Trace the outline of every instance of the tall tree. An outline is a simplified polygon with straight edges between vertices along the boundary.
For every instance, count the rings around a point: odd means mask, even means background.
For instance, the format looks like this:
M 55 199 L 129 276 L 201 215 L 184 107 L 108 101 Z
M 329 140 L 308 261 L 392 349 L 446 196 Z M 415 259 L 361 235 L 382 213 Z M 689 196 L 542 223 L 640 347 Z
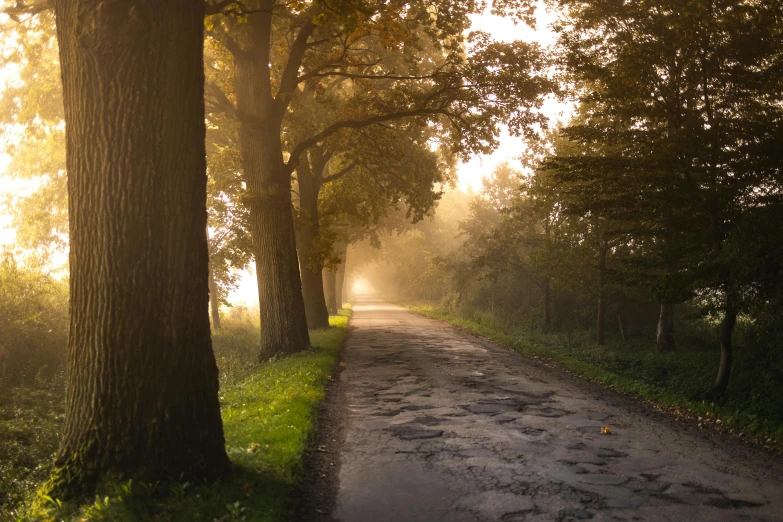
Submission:
M 52 495 L 65 497 L 88 490 L 107 472 L 152 479 L 164 476 L 216 476 L 227 471 L 228 464 L 219 410 L 217 368 L 211 347 L 208 312 L 205 134 L 203 94 L 203 3 L 197 0 L 170 2 L 147 0 L 108 2 L 97 0 L 56 0 L 55 7 L 62 72 L 66 130 L 69 202 L 71 313 L 69 342 L 66 417 L 50 487 Z
M 713 392 L 722 393 L 728 385 L 732 359 L 732 334 L 738 315 L 749 305 L 745 298 L 757 284 L 747 271 L 734 264 L 727 252 L 741 236 L 733 233 L 757 207 L 770 204 L 767 196 L 780 191 L 779 139 L 783 110 L 781 27 L 783 22 L 779 1 L 714 0 L 704 1 L 647 0 L 622 4 L 611 0 L 591 2 L 560 0 L 566 14 L 561 41 L 565 52 L 565 63 L 577 78 L 578 92 L 584 101 L 594 103 L 597 125 L 585 125 L 571 135 L 592 143 L 606 120 L 616 128 L 607 138 L 625 149 L 613 158 L 632 179 L 624 188 L 614 183 L 615 194 L 632 192 L 634 186 L 647 188 L 648 197 L 640 199 L 641 220 L 658 221 L 658 248 L 664 273 L 684 276 L 668 278 L 670 287 L 687 285 L 707 305 L 704 309 L 720 318 L 720 365 Z M 653 202 L 662 204 L 657 216 Z
M 463 32 L 471 25 L 468 15 L 484 7 L 479 4 L 440 0 L 435 10 L 429 1 L 415 0 L 393 4 L 371 0 L 342 3 L 317 0 L 284 4 L 271 0 L 213 2 L 209 12 L 222 15 L 208 21 L 211 37 L 229 52 L 233 60 L 234 82 L 226 86 L 210 83 L 210 110 L 231 115 L 239 124 L 239 139 L 258 277 L 262 332 L 261 358 L 297 351 L 309 343 L 295 243 L 295 233 L 290 198 L 290 176 L 309 149 L 344 129 L 357 129 L 406 118 L 453 128 L 451 146 L 466 151 L 488 151 L 497 144 L 497 124 L 505 120 L 516 132 L 544 119 L 530 108 L 538 104 L 550 84 L 540 73 L 544 59 L 536 46 L 519 42 L 504 44 L 490 41 L 487 35 L 475 34 L 467 57 Z M 346 79 L 352 83 L 352 103 L 339 117 L 288 148 L 288 159 L 284 154 L 282 130 L 303 83 L 318 78 L 333 81 Z M 529 1 L 498 2 L 498 9 L 518 15 L 528 15 Z M 438 52 L 427 54 L 432 59 L 419 60 L 422 46 L 433 46 Z

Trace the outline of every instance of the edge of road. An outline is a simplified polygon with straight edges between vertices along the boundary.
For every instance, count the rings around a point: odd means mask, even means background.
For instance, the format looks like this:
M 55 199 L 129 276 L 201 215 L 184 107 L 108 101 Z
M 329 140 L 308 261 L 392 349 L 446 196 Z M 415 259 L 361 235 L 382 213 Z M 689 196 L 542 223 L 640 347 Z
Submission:
M 331 515 L 336 509 L 337 492 L 339 487 L 340 451 L 345 440 L 347 411 L 344 407 L 347 383 L 342 377 L 344 369 L 342 363 L 345 350 L 352 331 L 356 329 L 352 324 L 353 317 L 352 313 L 347 326 L 347 334 L 338 353 L 338 362 L 333 369 L 331 382 L 326 389 L 326 396 L 318 408 L 315 435 L 304 455 L 302 479 L 300 485 L 300 498 L 293 520 L 304 522 L 336 522 Z

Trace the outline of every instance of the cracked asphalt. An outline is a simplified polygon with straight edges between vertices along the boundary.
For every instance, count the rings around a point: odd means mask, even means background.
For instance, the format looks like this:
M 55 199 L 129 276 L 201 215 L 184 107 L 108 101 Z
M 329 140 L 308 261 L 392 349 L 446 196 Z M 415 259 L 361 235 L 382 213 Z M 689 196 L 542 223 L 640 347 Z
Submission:
M 351 332 L 346 342 L 337 393 L 328 407 L 339 410 L 339 433 L 331 438 L 335 463 L 317 480 L 333 482 L 330 519 L 348 522 L 435 521 L 496 522 L 589 520 L 714 521 L 734 520 L 783 521 L 783 472 L 781 459 L 748 446 L 684 426 L 631 399 L 462 332 L 446 324 L 367 297 L 355 304 Z M 601 426 L 610 426 L 612 434 L 600 434 Z

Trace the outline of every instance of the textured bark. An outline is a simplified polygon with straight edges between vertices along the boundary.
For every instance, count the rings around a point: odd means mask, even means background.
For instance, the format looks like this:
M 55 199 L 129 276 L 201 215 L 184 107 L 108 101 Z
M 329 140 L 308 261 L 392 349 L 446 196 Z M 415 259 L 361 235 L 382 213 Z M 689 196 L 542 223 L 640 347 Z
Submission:
M 325 166 L 322 156 L 319 161 L 314 162 L 313 170 L 306 159 L 302 161 L 297 169 L 297 178 L 299 182 L 300 208 L 300 220 L 297 235 L 302 286 L 302 291 L 308 327 L 312 329 L 327 328 L 329 324 L 329 314 L 325 300 L 323 282 L 321 274 L 323 267 L 314 250 L 317 246 L 316 242 L 320 234 L 320 230 L 318 210 L 318 197 L 321 186 L 321 177 L 320 173 Z
M 662 303 L 660 305 L 659 319 L 656 331 L 656 338 L 657 346 L 659 351 L 670 351 L 674 349 L 675 345 L 674 316 L 675 305 L 670 303 Z
M 208 269 L 208 284 L 210 301 L 209 302 L 213 328 L 217 329 L 221 329 L 221 325 L 219 311 L 219 302 L 217 294 L 218 291 L 211 262 L 210 261 Z
M 598 301 L 598 305 L 596 323 L 596 341 L 598 345 L 605 345 L 606 302 L 607 300 L 606 289 L 606 263 L 608 248 L 608 242 L 602 241 L 600 246 L 599 255 L 599 278 Z
M 718 395 L 723 394 L 727 388 L 731 372 L 733 356 L 732 349 L 732 335 L 737 319 L 737 312 L 733 305 L 729 301 L 726 305 L 723 319 L 720 325 L 720 360 L 719 369 L 715 384 L 712 393 Z
M 218 373 L 211 346 L 208 310 L 208 258 L 206 236 L 206 182 L 203 74 L 203 2 L 56 0 L 55 4 L 64 94 L 69 200 L 70 264 L 70 330 L 68 348 L 66 414 L 54 471 L 48 489 L 51 495 L 64 499 L 89 490 L 107 473 L 150 480 L 166 476 L 216 476 L 228 470 L 218 399 Z
M 263 361 L 277 355 L 286 355 L 302 350 L 310 345 L 297 256 L 295 233 L 290 193 L 290 174 L 285 164 L 280 140 L 283 110 L 272 95 L 269 66 L 272 10 L 265 10 L 248 16 L 247 22 L 242 25 L 245 32 L 246 48 L 241 54 L 235 54 L 235 76 L 234 83 L 238 112 L 241 116 L 239 132 L 239 146 L 242 158 L 243 174 L 248 193 L 249 219 L 256 263 L 259 295 L 261 327 L 261 343 L 259 359 Z
M 331 315 L 337 315 L 338 313 L 336 290 L 336 272 L 329 269 L 324 269 L 323 272 L 324 290 L 328 312 Z

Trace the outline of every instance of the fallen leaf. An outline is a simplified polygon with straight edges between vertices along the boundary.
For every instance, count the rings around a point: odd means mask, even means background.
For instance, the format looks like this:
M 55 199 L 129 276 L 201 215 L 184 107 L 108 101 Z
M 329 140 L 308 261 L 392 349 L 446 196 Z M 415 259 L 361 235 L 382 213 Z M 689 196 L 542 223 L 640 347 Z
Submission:
M 612 434 L 612 430 L 607 426 L 603 426 L 602 428 L 601 426 L 600 433 L 603 434 Z

